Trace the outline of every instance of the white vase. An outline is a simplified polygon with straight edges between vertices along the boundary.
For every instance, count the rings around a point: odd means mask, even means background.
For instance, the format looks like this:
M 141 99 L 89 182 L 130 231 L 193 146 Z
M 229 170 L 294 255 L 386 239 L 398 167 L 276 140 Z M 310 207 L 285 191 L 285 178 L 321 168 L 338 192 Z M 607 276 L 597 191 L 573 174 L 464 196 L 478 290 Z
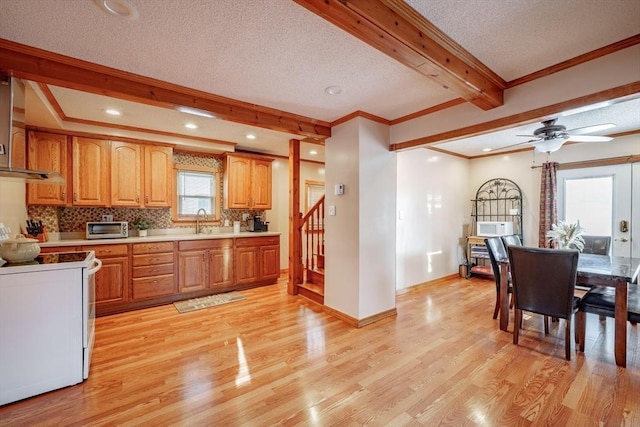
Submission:
M 147 235 L 148 230 L 138 230 L 138 236 L 141 237 L 146 237 Z

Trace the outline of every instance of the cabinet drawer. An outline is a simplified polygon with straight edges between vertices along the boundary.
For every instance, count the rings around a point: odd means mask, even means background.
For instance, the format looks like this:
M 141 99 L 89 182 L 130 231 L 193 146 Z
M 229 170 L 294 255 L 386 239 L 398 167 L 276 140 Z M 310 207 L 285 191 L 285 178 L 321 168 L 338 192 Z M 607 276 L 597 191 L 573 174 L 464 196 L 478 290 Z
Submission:
M 201 240 L 181 241 L 178 243 L 180 251 L 189 250 L 203 250 L 210 249 L 229 248 L 233 248 L 233 239 L 229 238 L 230 239 L 211 239 Z
M 139 278 L 159 275 L 174 274 L 174 263 L 168 264 L 152 265 L 138 266 L 133 268 L 133 278 Z
M 144 255 L 133 255 L 133 267 L 142 266 L 162 264 L 171 263 L 174 261 L 173 256 L 173 253 L 164 253 Z
M 143 254 L 154 253 L 171 252 L 173 251 L 174 243 L 172 242 L 155 242 L 151 243 L 137 243 L 133 244 L 133 254 Z
M 244 238 L 240 238 L 236 239 L 236 247 L 249 247 L 269 245 L 279 245 L 280 241 L 280 236 L 264 236 L 266 237 Z
M 94 251 L 97 258 L 100 258 L 116 256 L 128 256 L 128 246 L 125 244 L 119 244 L 117 245 L 103 245 L 83 246 L 81 250 L 88 251 Z
M 134 300 L 150 298 L 160 296 L 169 295 L 175 293 L 175 284 L 174 275 L 170 273 L 170 275 L 156 276 L 149 278 L 134 278 L 132 281 L 132 296 Z

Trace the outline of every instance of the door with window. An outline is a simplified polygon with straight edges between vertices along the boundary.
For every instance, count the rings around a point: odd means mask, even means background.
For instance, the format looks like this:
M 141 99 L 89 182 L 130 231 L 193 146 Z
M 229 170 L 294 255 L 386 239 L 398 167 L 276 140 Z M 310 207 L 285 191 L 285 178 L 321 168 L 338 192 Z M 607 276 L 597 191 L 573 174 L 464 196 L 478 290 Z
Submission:
M 634 163 L 558 171 L 558 218 L 573 222 L 579 220 L 585 235 L 611 236 L 611 254 L 615 256 L 640 257 L 640 191 L 640 163 Z M 634 229 L 633 223 L 638 224 Z

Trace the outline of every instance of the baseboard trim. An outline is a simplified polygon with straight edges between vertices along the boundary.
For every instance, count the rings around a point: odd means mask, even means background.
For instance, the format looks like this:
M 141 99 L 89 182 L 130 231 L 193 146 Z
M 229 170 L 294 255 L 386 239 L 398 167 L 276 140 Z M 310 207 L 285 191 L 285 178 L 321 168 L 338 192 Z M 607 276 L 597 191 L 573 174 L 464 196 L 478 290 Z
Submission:
M 406 288 L 402 289 L 396 291 L 396 295 L 400 295 L 417 291 L 423 290 L 424 288 L 442 284 L 448 282 L 453 279 L 459 278 L 458 272 L 453 274 L 441 277 L 440 278 L 425 282 L 410 286 Z
M 325 312 L 332 316 L 344 321 L 351 326 L 356 328 L 360 328 L 382 320 L 391 317 L 397 316 L 397 309 L 395 308 L 361 319 L 357 319 L 343 313 L 330 307 L 323 306 Z

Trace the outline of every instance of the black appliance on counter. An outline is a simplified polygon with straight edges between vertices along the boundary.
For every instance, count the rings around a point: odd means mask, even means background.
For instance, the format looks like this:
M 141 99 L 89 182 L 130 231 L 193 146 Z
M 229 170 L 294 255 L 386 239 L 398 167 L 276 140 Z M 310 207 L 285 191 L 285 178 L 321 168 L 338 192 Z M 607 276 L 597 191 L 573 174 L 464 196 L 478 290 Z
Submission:
M 256 216 L 253 218 L 248 219 L 248 230 L 251 232 L 264 232 L 268 231 L 268 222 L 263 222 L 261 216 Z

